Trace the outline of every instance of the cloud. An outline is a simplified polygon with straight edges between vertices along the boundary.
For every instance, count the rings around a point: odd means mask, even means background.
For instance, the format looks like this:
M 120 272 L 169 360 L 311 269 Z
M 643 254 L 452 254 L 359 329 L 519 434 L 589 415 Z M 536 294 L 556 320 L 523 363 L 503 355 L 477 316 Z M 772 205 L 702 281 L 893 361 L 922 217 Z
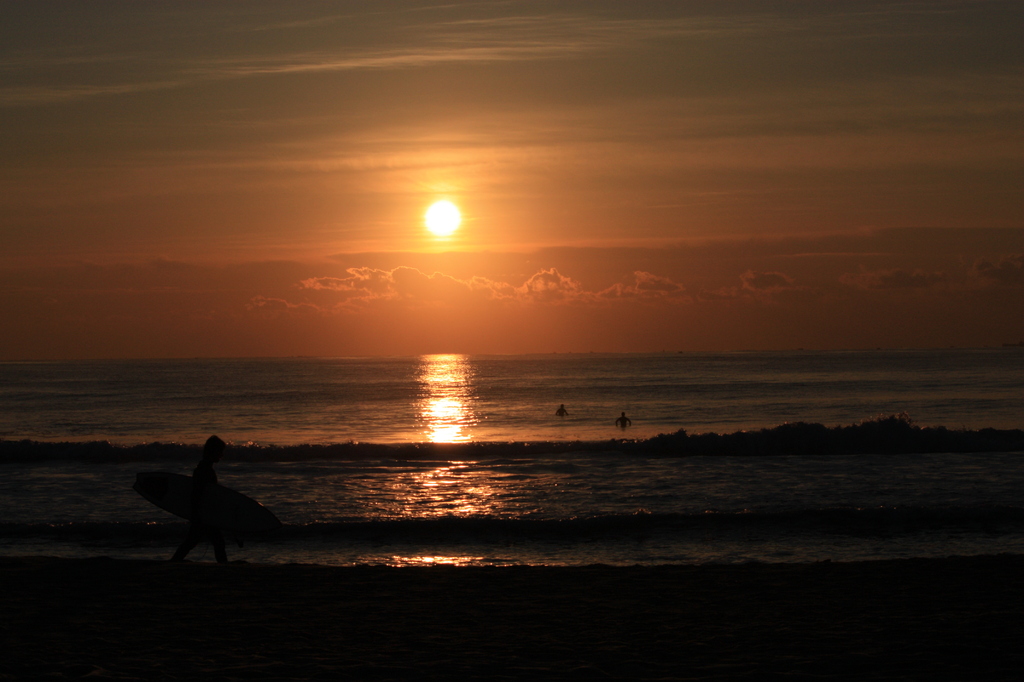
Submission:
M 659 276 L 645 271 L 634 271 L 632 282 L 618 283 L 599 293 L 600 297 L 608 299 L 620 298 L 658 300 L 673 299 L 689 301 L 689 297 L 684 294 L 685 288 L 680 284 L 666 277 Z
M 805 288 L 795 284 L 795 280 L 787 274 L 773 271 L 761 271 L 748 270 L 740 275 L 740 286 L 726 287 L 715 290 L 701 290 L 699 298 L 704 301 L 731 299 L 752 299 L 764 302 L 773 302 L 776 297 L 787 292 L 803 290 Z
M 300 281 L 299 288 L 306 289 L 338 292 L 345 293 L 357 298 L 380 297 L 391 297 L 393 289 L 393 271 L 386 271 L 365 267 L 347 269 L 349 276 L 344 278 L 328 277 L 315 277 Z
M 189 78 L 169 78 L 142 82 L 120 83 L 97 85 L 80 84 L 64 86 L 24 86 L 0 88 L 0 107 L 32 106 L 59 103 L 106 95 L 114 95 L 137 94 L 178 88 L 193 84 Z
M 212 82 L 263 76 L 318 73 L 408 69 L 463 63 L 481 64 L 563 59 L 658 38 L 701 35 L 710 32 L 736 32 L 735 21 L 684 18 L 666 19 L 612 19 L 591 14 L 565 15 L 542 13 L 532 16 L 512 16 L 428 22 L 413 18 L 391 30 L 396 35 L 409 34 L 393 43 L 352 49 L 345 33 L 307 30 L 334 23 L 358 24 L 362 20 L 371 22 L 372 12 L 366 15 L 312 17 L 269 25 L 235 26 L 210 30 L 213 36 L 219 31 L 283 31 L 314 45 L 312 49 L 297 51 L 277 51 L 276 44 L 254 52 L 226 57 L 181 55 L 164 52 L 159 44 L 148 50 L 149 64 L 159 70 L 145 78 L 104 83 L 50 82 L 0 88 L 0 107 L 27 106 L 58 103 L 107 95 L 123 95 L 184 88 Z M 139 53 L 126 47 L 122 52 L 113 47 L 100 54 L 55 57 L 36 51 L 0 60 L 0 71 L 20 73 L 60 69 L 73 78 L 80 78 L 74 68 L 83 63 L 107 64 L 106 74 L 127 72 L 109 66 L 139 61 Z M 160 14 L 138 19 L 143 26 L 154 30 L 161 18 Z
M 518 286 L 478 276 L 460 279 L 438 272 L 427 274 L 416 268 L 402 266 L 389 270 L 364 267 L 347 269 L 348 277 L 315 277 L 302 280 L 296 286 L 301 290 L 312 292 L 327 292 L 346 303 L 361 304 L 384 300 L 401 301 L 409 303 L 487 301 L 507 303 L 555 305 L 576 304 L 599 304 L 621 299 L 688 301 L 683 286 L 666 277 L 643 271 L 635 271 L 629 280 L 600 291 L 590 291 L 582 283 L 552 267 L 538 271 Z
M 579 282 L 561 274 L 555 268 L 539 271 L 531 277 L 522 286 L 515 289 L 517 296 L 521 299 L 548 303 L 578 300 L 593 296 L 589 292 L 585 292 Z
M 60 43 L 60 52 L 46 44 L 15 50 L 0 60 L 0 70 L 18 76 L 10 82 L 30 84 L 0 88 L 0 106 L 20 106 L 188 87 L 216 81 L 294 74 L 415 69 L 454 64 L 487 64 L 582 58 L 604 52 L 625 53 L 665 45 L 689 55 L 695 46 L 733 40 L 755 45 L 798 45 L 815 50 L 838 39 L 853 49 L 869 41 L 870 49 L 905 49 L 908 38 L 930 47 L 954 39 L 966 41 L 976 33 L 963 31 L 957 14 L 975 15 L 970 2 L 947 6 L 913 3 L 850 12 L 841 8 L 819 11 L 766 11 L 758 2 L 718 12 L 676 7 L 653 16 L 600 7 L 599 3 L 576 5 L 572 11 L 550 11 L 528 5 L 511 15 L 505 3 L 473 3 L 459 7 L 417 7 L 388 9 L 387 30 L 381 30 L 379 10 L 317 15 L 296 7 L 268 20 L 263 11 L 231 11 L 231 21 L 226 23 L 217 7 L 189 12 L 186 22 L 179 11 L 150 7 L 131 11 L 132 32 L 117 31 L 117 23 L 99 24 L 100 12 L 75 31 L 97 36 L 95 43 Z M 1012 24 L 1017 11 L 996 8 L 979 12 L 982 20 Z M 103 77 L 117 82 L 88 82 L 97 72 L 82 72 L 80 64 L 104 64 Z M 252 35 L 250 44 L 225 56 L 225 45 L 234 45 L 237 31 Z M 45 26 L 52 17 L 39 9 L 37 23 Z M 65 33 L 59 23 L 46 33 L 59 36 Z M 143 43 L 137 35 L 159 36 Z M 40 34 L 37 43 L 51 36 Z M 785 53 L 801 53 L 791 47 Z
M 779 272 L 757 272 L 749 270 L 741 275 L 742 288 L 746 290 L 759 293 L 776 293 L 783 290 L 794 288 L 793 283 L 793 279 L 787 275 Z
M 858 273 L 845 273 L 838 278 L 842 284 L 864 290 L 894 290 L 926 289 L 948 282 L 948 275 L 943 272 L 931 272 L 919 269 L 911 270 L 898 268 L 884 270 L 868 271 L 862 271 Z
M 261 296 L 254 296 L 245 306 L 246 310 L 267 318 L 275 318 L 285 314 L 317 314 L 323 311 L 319 307 L 306 303 L 293 303 L 280 298 L 272 298 Z
M 972 272 L 981 279 L 997 286 L 1016 287 L 1024 286 L 1024 254 L 1015 254 L 1003 257 L 994 262 L 987 259 L 981 259 L 975 262 Z
M 262 76 L 375 70 L 420 68 L 451 63 L 469 62 L 478 63 L 517 61 L 554 58 L 583 48 L 568 49 L 557 45 L 533 44 L 525 45 L 438 47 L 384 49 L 357 54 L 339 54 L 333 51 L 292 53 L 271 57 L 243 57 L 227 60 L 209 60 L 180 65 L 166 76 L 118 83 L 54 85 L 46 84 L 0 88 L 0 107 L 26 106 L 57 103 L 107 95 L 126 95 L 184 88 L 215 82 Z
M 402 266 L 389 270 L 364 267 L 346 269 L 348 277 L 315 277 L 301 280 L 297 287 L 304 290 L 333 292 L 345 300 L 355 302 L 367 302 L 377 300 L 419 301 L 453 301 L 470 297 L 486 299 L 498 299 L 511 297 L 513 290 L 509 286 L 478 277 L 462 280 L 440 273 L 427 274 L 416 268 Z

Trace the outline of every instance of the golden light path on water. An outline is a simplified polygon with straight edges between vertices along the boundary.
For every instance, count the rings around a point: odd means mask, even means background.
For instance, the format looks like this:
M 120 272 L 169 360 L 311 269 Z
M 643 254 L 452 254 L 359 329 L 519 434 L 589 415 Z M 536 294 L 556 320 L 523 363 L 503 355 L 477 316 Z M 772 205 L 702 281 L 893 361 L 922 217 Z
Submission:
M 388 495 L 392 502 L 390 512 L 403 517 L 465 517 L 496 516 L 502 513 L 502 496 L 508 496 L 515 484 L 498 482 L 490 474 L 478 470 L 468 462 L 451 462 L 446 464 L 411 472 L 394 482 Z M 392 556 L 389 563 L 396 566 L 431 565 L 472 565 L 483 561 L 482 557 L 476 556 L 408 554 Z
M 395 566 L 432 566 L 436 565 L 457 566 L 470 566 L 476 564 L 480 564 L 486 560 L 486 557 L 478 556 L 442 556 L 438 555 L 422 556 L 400 556 L 396 555 L 391 557 L 390 565 Z
M 472 437 L 470 430 L 477 420 L 472 408 L 473 393 L 472 388 L 473 372 L 467 357 L 462 355 L 431 355 L 422 357 L 417 378 L 421 389 L 421 396 L 418 406 L 419 417 L 425 428 L 425 434 L 430 442 L 441 443 L 468 442 Z
M 394 482 L 389 496 L 393 502 L 392 512 L 402 516 L 424 517 L 455 516 L 459 517 L 492 515 L 499 511 L 495 497 L 501 492 L 488 477 L 473 471 L 466 462 L 449 462 L 440 466 L 412 472 Z M 421 386 L 417 410 L 427 441 L 435 443 L 469 442 L 472 438 L 472 428 L 478 421 L 473 409 L 473 372 L 467 357 L 462 355 L 430 355 L 422 357 L 417 379 Z M 393 565 L 469 565 L 482 561 L 481 557 L 436 555 L 394 555 L 389 563 Z

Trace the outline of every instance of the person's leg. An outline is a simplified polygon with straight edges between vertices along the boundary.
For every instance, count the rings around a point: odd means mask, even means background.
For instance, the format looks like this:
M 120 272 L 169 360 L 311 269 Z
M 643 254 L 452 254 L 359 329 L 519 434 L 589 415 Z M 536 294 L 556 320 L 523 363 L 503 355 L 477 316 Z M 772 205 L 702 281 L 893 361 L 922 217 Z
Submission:
M 225 546 L 225 541 L 222 533 L 220 529 L 211 526 L 208 531 L 210 539 L 214 546 L 215 556 L 218 563 L 227 563 L 226 551 Z
M 187 535 L 171 559 L 171 561 L 182 561 L 185 557 L 198 543 L 201 539 L 203 534 L 203 528 L 198 524 L 190 523 Z

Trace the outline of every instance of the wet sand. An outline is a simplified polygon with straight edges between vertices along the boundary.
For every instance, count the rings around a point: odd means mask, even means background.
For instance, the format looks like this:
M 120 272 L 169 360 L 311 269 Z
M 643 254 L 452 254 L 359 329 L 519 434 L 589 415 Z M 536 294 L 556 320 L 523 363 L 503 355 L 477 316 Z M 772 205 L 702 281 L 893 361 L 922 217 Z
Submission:
M 106 559 L 0 558 L 0 679 L 37 678 L 190 679 L 371 680 L 394 679 L 844 679 L 969 680 L 1018 679 L 1024 670 L 1024 556 L 997 556 L 837 564 L 679 567 L 342 568 L 306 565 L 184 564 Z

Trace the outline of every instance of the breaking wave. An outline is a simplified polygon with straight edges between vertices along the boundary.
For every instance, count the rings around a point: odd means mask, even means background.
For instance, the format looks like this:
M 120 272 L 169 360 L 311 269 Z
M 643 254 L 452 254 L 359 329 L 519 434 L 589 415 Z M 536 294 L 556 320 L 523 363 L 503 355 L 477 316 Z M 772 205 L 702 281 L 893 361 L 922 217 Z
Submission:
M 537 458 L 549 455 L 612 453 L 640 457 L 676 457 L 694 455 L 754 456 L 1014 452 L 1024 451 L 1024 430 L 979 429 L 975 430 L 917 426 L 905 413 L 876 418 L 852 425 L 828 427 L 819 423 L 786 423 L 772 428 L 723 434 L 711 433 L 689 434 L 684 430 L 637 440 L 516 442 L 414 443 L 395 445 L 352 442 L 280 446 L 245 443 L 233 445 L 232 460 L 248 462 L 358 460 L 415 460 L 464 461 L 499 458 Z M 113 444 L 107 441 L 53 442 L 26 440 L 0 440 L 0 462 L 25 463 L 60 460 L 104 463 L 142 461 L 196 461 L 201 446 L 158 442 L 130 445 Z

